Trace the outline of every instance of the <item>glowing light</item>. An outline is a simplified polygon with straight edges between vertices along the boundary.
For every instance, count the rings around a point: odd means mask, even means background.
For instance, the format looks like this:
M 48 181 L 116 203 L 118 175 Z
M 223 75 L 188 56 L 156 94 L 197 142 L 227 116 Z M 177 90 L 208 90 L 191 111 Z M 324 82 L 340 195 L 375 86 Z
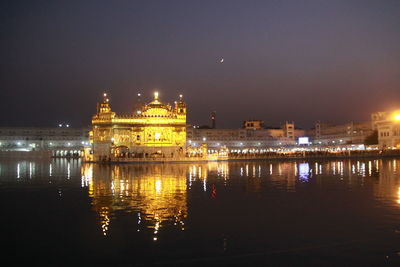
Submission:
M 398 199 L 397 198 L 397 203 L 400 204 L 400 187 L 398 187 L 397 195 Z
M 31 180 L 32 176 L 32 163 L 29 163 L 29 177 Z
M 303 163 L 299 164 L 299 177 L 301 181 L 303 181 L 307 182 L 309 178 L 310 173 L 309 164 L 307 163 Z
M 309 138 L 307 137 L 299 137 L 298 140 L 298 144 L 301 144 L 299 145 L 304 144 L 309 144 Z
M 159 94 L 157 91 L 155 93 L 154 91 L 154 96 L 155 100 L 158 100 Z
M 71 167 L 69 162 L 67 165 L 67 179 L 70 179 L 71 177 Z
M 399 121 L 400 121 L 400 114 L 397 114 L 394 116 L 394 120 Z
M 155 140 L 160 140 L 161 136 L 161 133 L 157 133 L 159 132 L 155 133 Z
M 161 193 L 162 185 L 162 184 L 161 180 L 157 180 L 155 184 L 155 189 L 158 194 Z

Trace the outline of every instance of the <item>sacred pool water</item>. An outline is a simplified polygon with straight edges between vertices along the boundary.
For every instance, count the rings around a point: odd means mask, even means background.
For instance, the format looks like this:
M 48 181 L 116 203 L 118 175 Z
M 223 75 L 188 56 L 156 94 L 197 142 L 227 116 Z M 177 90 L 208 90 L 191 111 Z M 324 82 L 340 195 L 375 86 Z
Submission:
M 11 260 L 13 264 L 48 265 L 171 265 L 192 266 L 261 264 L 284 265 L 334 264 L 339 265 L 400 265 L 400 159 L 370 159 L 331 161 L 250 161 L 179 164 L 145 164 L 115 165 L 85 164 L 78 160 L 59 159 L 46 161 L 16 160 L 4 160 L 0 162 L 1 232 L 3 247 L 3 260 Z

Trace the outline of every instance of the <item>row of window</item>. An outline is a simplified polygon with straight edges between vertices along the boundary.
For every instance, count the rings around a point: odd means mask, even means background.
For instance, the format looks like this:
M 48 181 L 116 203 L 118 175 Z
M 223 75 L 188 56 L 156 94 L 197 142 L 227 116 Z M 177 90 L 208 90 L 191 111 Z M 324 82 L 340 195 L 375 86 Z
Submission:
M 381 132 L 380 135 L 382 137 L 386 137 L 390 136 L 390 133 L 388 132 Z

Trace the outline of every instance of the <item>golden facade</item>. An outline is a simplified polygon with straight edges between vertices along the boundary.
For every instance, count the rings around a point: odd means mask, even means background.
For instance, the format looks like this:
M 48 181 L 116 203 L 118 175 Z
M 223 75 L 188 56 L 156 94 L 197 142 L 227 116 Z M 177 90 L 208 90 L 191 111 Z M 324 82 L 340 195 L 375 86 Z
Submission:
M 182 94 L 173 106 L 162 103 L 159 99 L 157 91 L 154 95 L 154 100 L 150 103 L 138 106 L 130 115 L 118 115 L 112 111 L 107 94 L 104 94 L 104 98 L 98 109 L 98 113 L 92 117 L 92 130 L 90 133 L 90 137 L 92 144 L 94 160 L 108 160 L 114 157 L 160 157 L 173 158 L 183 156 L 185 152 L 186 138 L 186 105 L 182 99 Z

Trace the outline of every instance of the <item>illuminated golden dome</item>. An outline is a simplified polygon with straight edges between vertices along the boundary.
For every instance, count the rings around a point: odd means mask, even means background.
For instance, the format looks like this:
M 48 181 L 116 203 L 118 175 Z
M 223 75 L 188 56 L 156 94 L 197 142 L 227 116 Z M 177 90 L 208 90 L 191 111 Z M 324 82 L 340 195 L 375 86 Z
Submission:
M 167 105 L 166 105 L 159 100 L 158 96 L 159 96 L 158 92 L 155 92 L 154 95 L 154 100 L 148 104 L 143 107 L 142 115 L 145 116 L 166 116 L 171 115 L 171 106 Z

